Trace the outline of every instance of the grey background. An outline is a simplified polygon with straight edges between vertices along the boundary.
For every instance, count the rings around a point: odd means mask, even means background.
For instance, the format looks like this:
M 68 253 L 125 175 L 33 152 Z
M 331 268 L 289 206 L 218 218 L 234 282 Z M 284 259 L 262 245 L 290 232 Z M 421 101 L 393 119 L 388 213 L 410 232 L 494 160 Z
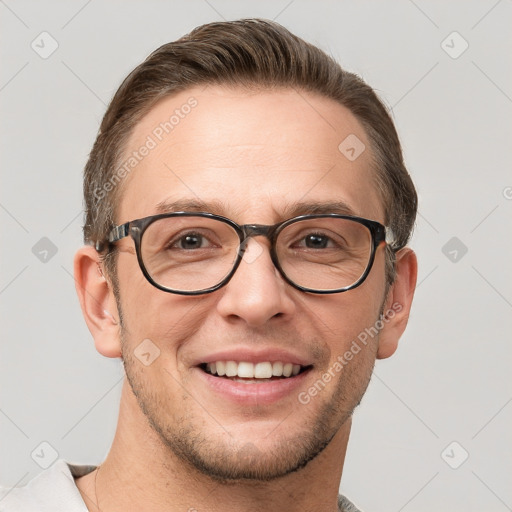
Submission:
M 87 1 L 4 1 L 0 1 L 2 43 L 0 89 L 2 170 L 0 195 L 1 257 L 0 286 L 1 315 L 0 482 L 7 487 L 25 484 L 52 460 L 53 451 L 70 462 L 97 463 L 106 456 L 115 429 L 122 374 L 120 362 L 99 356 L 80 313 L 72 276 L 72 257 L 81 240 L 81 173 L 107 103 L 125 75 L 152 50 L 201 24 L 217 20 L 259 16 L 275 20 L 333 55 L 345 68 L 357 72 L 378 91 L 391 109 L 403 143 L 406 159 L 420 194 L 420 214 L 412 245 L 420 257 L 419 282 L 410 324 L 395 357 L 378 363 L 368 392 L 355 416 L 341 490 L 364 510 L 394 511 L 469 510 L 512 511 L 512 445 L 510 435 L 512 388 L 510 373 L 512 202 L 511 148 L 512 8 L 511 0 L 450 2 L 431 1 L 341 2 L 291 0 L 242 2 L 216 0 L 179 2 Z M 41 34 L 45 30 L 59 43 L 56 51 L 45 60 L 31 48 L 32 41 L 48 50 L 52 43 Z

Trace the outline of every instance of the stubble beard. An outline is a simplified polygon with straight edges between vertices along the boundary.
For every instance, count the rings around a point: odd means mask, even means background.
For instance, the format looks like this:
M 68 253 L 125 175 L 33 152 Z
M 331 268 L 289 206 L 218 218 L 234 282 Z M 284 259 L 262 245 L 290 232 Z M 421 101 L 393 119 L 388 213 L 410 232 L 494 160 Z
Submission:
M 175 457 L 191 470 L 223 483 L 250 482 L 266 482 L 281 478 L 302 469 L 325 449 L 359 404 L 370 380 L 374 362 L 359 365 L 357 368 L 345 367 L 329 400 L 320 407 L 314 416 L 300 421 L 302 425 L 300 431 L 295 432 L 288 422 L 300 418 L 295 411 L 284 417 L 282 423 L 269 433 L 275 440 L 270 450 L 267 438 L 264 442 L 267 448 L 260 450 L 255 443 L 236 439 L 236 434 L 230 436 L 226 429 L 215 437 L 201 429 L 201 421 L 187 410 L 187 404 L 192 402 L 196 409 L 201 408 L 189 392 L 184 390 L 179 400 L 158 395 L 153 386 L 145 384 L 141 372 L 136 369 L 141 363 L 131 356 L 124 329 L 121 326 L 123 353 L 123 362 L 127 378 L 141 410 L 171 456 Z M 165 414 L 166 405 L 170 408 L 178 402 L 182 405 L 173 408 L 186 411 L 172 421 L 167 421 L 171 416 Z M 298 413 L 307 413 L 308 406 L 297 402 Z M 206 415 L 206 421 L 211 420 L 214 427 L 218 426 L 210 416 Z M 327 388 L 313 399 L 321 399 L 321 394 L 329 392 Z

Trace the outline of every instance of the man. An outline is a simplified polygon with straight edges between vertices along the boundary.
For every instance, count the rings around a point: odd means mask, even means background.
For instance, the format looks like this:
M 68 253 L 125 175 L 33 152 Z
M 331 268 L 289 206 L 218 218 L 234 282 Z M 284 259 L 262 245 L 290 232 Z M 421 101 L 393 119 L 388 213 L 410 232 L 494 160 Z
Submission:
M 75 279 L 84 317 L 102 356 L 122 358 L 126 372 L 115 439 L 107 458 L 98 467 L 72 466 L 60 460 L 24 488 L 13 490 L 1 505 L 3 510 L 101 511 L 313 511 L 358 510 L 338 492 L 353 413 L 368 386 L 375 360 L 392 356 L 407 323 L 416 280 L 416 257 L 407 245 L 416 214 L 416 192 L 402 160 L 400 143 L 389 115 L 371 88 L 320 51 L 276 24 L 259 19 L 203 25 L 176 42 L 162 46 L 124 80 L 107 110 L 85 170 L 86 245 L 75 254 Z

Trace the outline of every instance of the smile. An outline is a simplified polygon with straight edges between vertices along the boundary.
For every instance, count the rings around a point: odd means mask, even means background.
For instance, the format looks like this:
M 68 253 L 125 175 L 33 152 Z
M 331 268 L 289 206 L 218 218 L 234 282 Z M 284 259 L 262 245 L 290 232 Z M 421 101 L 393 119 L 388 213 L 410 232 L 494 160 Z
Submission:
M 284 399 L 294 399 L 299 391 L 303 386 L 305 380 L 313 368 L 313 365 L 303 365 L 282 361 L 257 361 L 253 362 L 220 359 L 215 361 L 199 364 L 194 369 L 196 374 L 205 385 L 205 391 L 212 392 L 217 396 L 241 406 L 260 406 L 274 404 Z
M 208 363 L 204 363 L 200 366 L 205 372 L 215 376 L 228 378 L 236 381 L 249 383 L 264 380 L 272 380 L 284 378 L 288 378 L 296 376 L 306 369 L 307 367 L 286 362 L 278 361 L 275 362 L 265 361 L 255 363 L 243 361 L 238 362 L 230 360 L 231 361 L 219 361 Z

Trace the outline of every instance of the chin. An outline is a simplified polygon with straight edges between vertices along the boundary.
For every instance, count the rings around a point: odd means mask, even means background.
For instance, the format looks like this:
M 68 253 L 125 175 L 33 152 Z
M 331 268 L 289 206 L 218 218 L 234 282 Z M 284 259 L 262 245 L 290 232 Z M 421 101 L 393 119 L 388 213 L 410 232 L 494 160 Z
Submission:
M 224 446 L 220 443 L 193 435 L 188 434 L 180 439 L 174 435 L 169 439 L 166 435 L 163 440 L 170 450 L 185 464 L 202 474 L 216 481 L 227 483 L 234 483 L 242 481 L 251 482 L 266 482 L 282 478 L 303 468 L 323 451 L 331 440 L 314 436 L 302 436 L 265 444 L 254 442 L 233 442 Z
M 255 428 L 251 429 L 251 420 L 247 420 L 246 425 L 229 427 L 230 432 L 216 423 L 212 425 L 212 419 L 189 416 L 182 417 L 176 422 L 164 417 L 146 403 L 146 413 L 151 425 L 169 452 L 169 456 L 187 466 L 192 470 L 219 482 L 266 482 L 278 479 L 299 471 L 323 452 L 340 429 L 351 416 L 353 410 L 343 411 L 329 404 L 317 411 L 314 417 L 302 417 L 299 422 L 294 414 L 290 416 L 271 428 L 259 429 L 255 420 Z M 205 422 L 211 424 L 205 429 Z M 287 420 L 294 423 L 287 425 Z

